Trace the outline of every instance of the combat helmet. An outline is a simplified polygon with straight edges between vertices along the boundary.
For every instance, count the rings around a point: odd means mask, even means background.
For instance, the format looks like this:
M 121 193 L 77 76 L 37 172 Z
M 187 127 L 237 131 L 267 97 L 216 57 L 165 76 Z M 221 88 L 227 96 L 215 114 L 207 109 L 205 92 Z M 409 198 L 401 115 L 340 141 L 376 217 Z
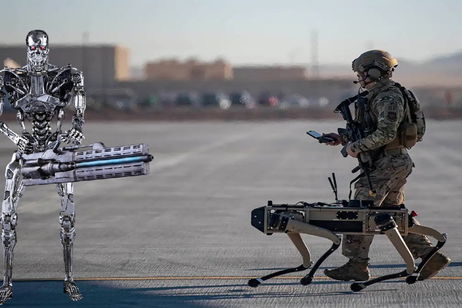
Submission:
M 381 50 L 369 50 L 362 54 L 352 62 L 352 67 L 353 71 L 361 74 L 373 80 L 379 80 L 383 78 L 390 78 L 393 71 L 397 67 L 398 63 L 397 59 L 392 56 L 388 52 Z

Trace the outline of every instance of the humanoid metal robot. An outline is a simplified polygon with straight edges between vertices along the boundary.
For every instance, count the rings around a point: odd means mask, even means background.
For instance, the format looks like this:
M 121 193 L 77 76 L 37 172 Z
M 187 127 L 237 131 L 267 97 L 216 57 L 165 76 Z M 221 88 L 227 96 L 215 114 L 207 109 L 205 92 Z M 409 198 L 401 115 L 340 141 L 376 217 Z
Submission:
M 8 103 L 17 110 L 17 118 L 23 131 L 19 134 L 15 133 L 4 123 L 0 121 L 0 131 L 16 144 L 17 148 L 5 172 L 6 179 L 1 218 L 2 222 L 2 239 L 4 250 L 4 279 L 3 284 L 0 288 L 0 305 L 12 297 L 12 275 L 13 253 L 16 242 L 16 229 L 18 217 L 16 210 L 24 188 L 21 171 L 22 163 L 22 155 L 45 151 L 51 147 L 60 139 L 69 144 L 78 145 L 84 137 L 82 133 L 82 127 L 84 123 L 85 99 L 83 76 L 81 72 L 71 66 L 57 67 L 48 63 L 49 43 L 48 35 L 43 30 L 33 30 L 26 35 L 27 55 L 27 65 L 21 68 L 14 69 L 6 68 L 0 71 L 0 115 L 3 103 Z M 59 219 L 61 228 L 60 236 L 63 247 L 65 273 L 64 286 L 64 292 L 74 301 L 81 300 L 82 296 L 73 279 L 72 270 L 72 254 L 75 235 L 75 210 L 73 190 L 73 183 L 59 183 L 56 188 L 61 199 L 61 209 Z M 71 129 L 63 132 L 62 123 L 66 107 L 71 104 L 75 107 Z M 26 122 L 31 126 L 26 128 Z M 51 125 L 56 120 L 55 125 Z

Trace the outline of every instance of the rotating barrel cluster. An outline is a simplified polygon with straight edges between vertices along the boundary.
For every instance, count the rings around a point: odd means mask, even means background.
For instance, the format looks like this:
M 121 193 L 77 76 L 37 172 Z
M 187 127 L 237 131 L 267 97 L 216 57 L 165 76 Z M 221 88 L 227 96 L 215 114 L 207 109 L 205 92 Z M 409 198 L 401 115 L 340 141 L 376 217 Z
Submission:
M 149 163 L 154 158 L 149 153 L 149 149 L 147 145 L 143 144 L 113 147 L 106 147 L 101 143 L 96 143 L 90 146 L 65 147 L 61 149 L 52 149 L 42 152 L 22 155 L 22 170 L 23 182 L 25 186 L 86 181 L 144 175 L 148 174 L 149 170 Z

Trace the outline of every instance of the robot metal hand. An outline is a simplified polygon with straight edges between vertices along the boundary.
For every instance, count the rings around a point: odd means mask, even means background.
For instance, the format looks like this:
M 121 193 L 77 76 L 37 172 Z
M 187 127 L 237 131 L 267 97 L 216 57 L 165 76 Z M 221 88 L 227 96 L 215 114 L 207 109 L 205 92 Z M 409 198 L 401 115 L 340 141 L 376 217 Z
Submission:
M 19 137 L 16 144 L 20 153 L 29 153 L 33 151 L 33 146 L 30 140 L 24 137 Z
M 62 141 L 65 142 L 74 144 L 79 145 L 84 138 L 85 140 L 83 133 L 78 130 L 74 128 L 73 128 L 66 132 L 65 136 L 62 137 Z

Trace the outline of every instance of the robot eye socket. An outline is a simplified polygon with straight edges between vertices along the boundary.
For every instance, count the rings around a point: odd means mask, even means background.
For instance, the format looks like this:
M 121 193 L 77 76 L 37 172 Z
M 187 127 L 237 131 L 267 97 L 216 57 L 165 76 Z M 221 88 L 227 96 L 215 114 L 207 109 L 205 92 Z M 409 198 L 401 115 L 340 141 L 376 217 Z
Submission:
M 40 46 L 41 51 L 42 50 L 45 50 L 46 48 L 46 46 Z
M 36 46 L 30 46 L 31 51 L 32 50 L 36 50 Z

